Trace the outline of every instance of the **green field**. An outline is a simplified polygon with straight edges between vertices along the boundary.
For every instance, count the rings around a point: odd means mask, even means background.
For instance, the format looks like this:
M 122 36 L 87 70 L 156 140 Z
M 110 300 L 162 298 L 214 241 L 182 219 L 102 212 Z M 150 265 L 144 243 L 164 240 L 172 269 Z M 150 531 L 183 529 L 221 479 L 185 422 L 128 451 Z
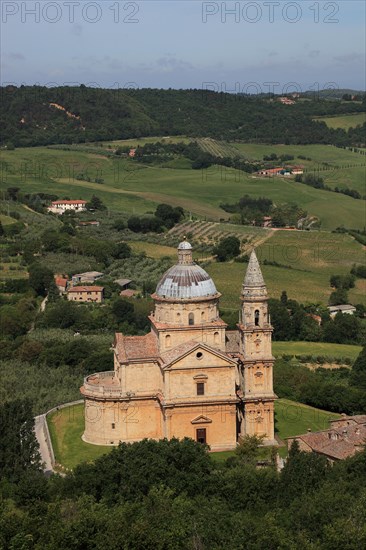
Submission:
M 78 464 L 84 461 L 92 461 L 110 451 L 113 447 L 96 446 L 85 443 L 81 438 L 84 428 L 84 404 L 77 404 L 52 413 L 48 418 L 48 423 L 56 462 L 66 468 L 72 469 Z M 291 436 L 306 433 L 308 428 L 314 431 L 328 428 L 329 419 L 339 418 L 339 415 L 324 411 L 285 399 L 280 399 L 275 402 L 275 423 L 276 431 L 281 439 Z M 223 453 L 217 453 L 220 460 L 226 458 L 231 455 L 230 451 L 227 455 Z
M 155 244 L 143 241 L 130 241 L 129 245 L 135 253 L 139 253 L 144 252 L 149 257 L 158 259 L 160 258 L 169 256 L 170 257 L 176 258 L 177 252 L 175 248 L 162 245 Z
M 5 226 L 6 225 L 10 225 L 16 222 L 17 221 L 13 218 L 9 216 L 2 214 L 0 214 L 0 220 L 1 224 Z
M 148 143 L 152 143 L 161 142 L 165 144 L 176 143 L 181 143 L 179 142 L 188 143 L 193 139 L 182 135 L 180 136 L 163 136 L 150 137 L 132 138 L 124 140 L 116 140 L 103 143 L 103 145 L 109 144 L 113 146 L 129 146 L 133 147 L 142 146 Z
M 364 124 L 366 121 L 366 113 L 357 113 L 355 114 L 351 114 L 340 116 L 334 116 L 318 117 L 314 120 L 324 121 L 328 127 L 334 129 L 341 128 L 347 131 L 349 128 Z
M 286 290 L 289 297 L 307 303 L 315 303 L 320 302 L 327 305 L 329 296 L 332 290 L 328 283 L 332 274 L 348 274 L 354 263 L 365 263 L 365 255 L 362 245 L 346 234 L 330 233 L 322 231 L 316 232 L 278 230 L 272 231 L 267 230 L 267 237 L 256 249 L 257 255 L 262 264 L 262 269 L 270 297 L 279 298 L 282 291 Z M 220 302 L 222 308 L 238 309 L 239 297 L 246 270 L 248 264 L 231 262 L 233 263 L 211 263 L 205 268 L 214 280 L 217 288 L 223 295 Z M 349 291 L 349 300 L 353 303 L 366 303 L 365 279 L 357 279 L 355 288 Z M 264 260 L 276 262 L 285 266 L 291 266 L 291 269 L 263 264 Z
M 343 358 L 350 358 L 355 361 L 362 348 L 361 346 L 351 345 L 316 342 L 272 342 L 272 347 L 273 355 L 277 357 L 284 355 L 302 355 L 325 356 Z
M 261 160 L 264 155 L 269 155 L 274 153 L 279 156 L 283 154 L 290 154 L 295 157 L 293 161 L 288 161 L 288 164 L 300 164 L 304 166 L 306 170 L 320 176 L 329 187 L 350 188 L 358 191 L 362 196 L 366 194 L 366 158 L 365 156 L 347 149 L 342 149 L 329 145 L 276 145 L 254 144 L 237 144 L 233 144 L 242 155 L 249 159 Z M 308 208 L 309 212 L 318 215 L 316 211 Z M 300 159 L 299 155 L 306 157 L 305 159 Z M 332 196 L 329 200 L 333 203 L 334 199 Z M 320 214 L 320 219 L 324 219 Z M 328 224 L 323 226 L 328 227 Z
M 18 149 L 14 151 L 4 151 L 2 155 L 3 178 L 2 189 L 12 185 L 20 187 L 22 191 L 33 192 L 45 191 L 64 197 L 90 199 L 93 193 L 97 194 L 111 210 L 138 213 L 153 211 L 157 203 L 166 202 L 174 206 L 182 206 L 187 210 L 202 217 L 217 221 L 228 218 L 228 214 L 219 208 L 222 202 L 235 202 L 246 193 L 254 197 L 266 196 L 276 203 L 294 202 L 322 220 L 322 228 L 332 229 L 340 225 L 362 229 L 364 224 L 364 202 L 343 195 L 315 189 L 283 178 L 262 179 L 236 170 L 214 166 L 206 170 L 189 170 L 185 168 L 168 168 L 143 165 L 129 159 L 108 158 L 96 153 L 57 150 L 40 147 L 29 149 Z M 246 144 L 235 144 L 239 151 L 252 157 L 259 158 L 271 152 L 310 155 L 316 163 L 325 161 L 336 164 L 353 162 L 358 165 L 365 163 L 364 157 L 355 153 L 329 146 L 273 146 Z M 358 166 L 355 181 L 346 184 L 353 188 L 360 188 L 361 171 Z M 94 183 L 95 178 L 103 178 L 104 184 Z M 76 179 L 84 174 L 92 180 Z

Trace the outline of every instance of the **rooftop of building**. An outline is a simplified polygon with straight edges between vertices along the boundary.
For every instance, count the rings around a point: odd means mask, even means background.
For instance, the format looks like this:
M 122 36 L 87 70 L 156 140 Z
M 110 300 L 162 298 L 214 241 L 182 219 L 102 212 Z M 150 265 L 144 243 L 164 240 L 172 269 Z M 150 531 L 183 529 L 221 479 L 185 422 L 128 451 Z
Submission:
M 104 287 L 100 286 L 75 286 L 69 289 L 68 288 L 68 293 L 85 292 L 102 292 L 104 289 Z
M 366 437 L 366 425 L 362 423 L 357 425 L 351 423 L 348 425 L 342 425 L 338 427 L 332 427 L 327 430 L 316 432 L 310 432 L 306 434 L 288 438 L 286 439 L 300 439 L 310 447 L 314 452 L 323 454 L 333 459 L 340 460 L 352 456 L 365 445 Z M 332 422 L 338 422 L 343 419 L 339 419 Z M 354 417 L 347 417 L 347 418 L 351 419 Z
M 84 200 L 58 200 L 56 201 L 52 201 L 51 205 L 55 205 L 68 204 L 70 205 L 75 204 L 85 204 L 88 202 Z
M 166 271 L 160 280 L 156 288 L 155 297 L 159 297 L 180 300 L 188 300 L 192 299 L 218 296 L 219 294 L 212 279 L 206 271 L 194 262 L 192 258 L 192 247 L 190 243 L 185 240 L 178 245 L 178 263 Z

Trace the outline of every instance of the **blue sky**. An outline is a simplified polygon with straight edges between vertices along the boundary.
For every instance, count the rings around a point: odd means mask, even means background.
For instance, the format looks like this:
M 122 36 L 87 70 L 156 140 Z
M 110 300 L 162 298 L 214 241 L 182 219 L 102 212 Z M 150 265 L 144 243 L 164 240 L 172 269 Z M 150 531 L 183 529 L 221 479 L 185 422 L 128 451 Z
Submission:
M 203 2 L 198 0 L 134 1 L 105 0 L 94 2 L 83 0 L 1 1 L 1 83 L 61 85 L 67 83 L 83 83 L 103 87 L 148 87 L 197 88 L 206 87 L 225 91 L 267 91 L 271 88 L 279 94 L 289 82 L 293 89 L 320 89 L 330 86 L 365 89 L 365 2 L 348 0 L 334 2 L 312 1 Z

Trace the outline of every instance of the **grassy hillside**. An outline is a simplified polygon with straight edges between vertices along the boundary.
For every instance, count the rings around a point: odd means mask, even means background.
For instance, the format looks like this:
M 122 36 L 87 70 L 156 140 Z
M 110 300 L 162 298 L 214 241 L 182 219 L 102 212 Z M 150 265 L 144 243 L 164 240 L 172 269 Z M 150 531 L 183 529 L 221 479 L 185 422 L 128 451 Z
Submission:
M 292 436 L 307 433 L 308 429 L 315 431 L 323 430 L 329 428 L 329 421 L 339 418 L 340 415 L 314 408 L 309 406 L 285 399 L 280 399 L 275 402 L 275 429 L 281 439 Z
M 317 342 L 273 342 L 272 346 L 273 356 L 278 357 L 284 355 L 311 355 L 315 356 L 318 355 L 332 357 L 356 359 L 362 348 L 359 346 L 340 344 Z
M 282 290 L 286 290 L 289 296 L 300 301 L 311 303 L 318 302 L 327 303 L 332 290 L 329 285 L 329 279 L 332 274 L 347 274 L 354 263 L 363 263 L 365 259 L 362 246 L 348 235 L 323 232 L 304 232 L 279 230 L 266 233 L 271 236 L 258 246 L 257 251 L 260 260 L 274 261 L 285 266 L 291 266 L 291 269 L 269 265 L 261 265 L 270 296 L 276 298 L 280 297 Z M 207 266 L 207 270 L 213 278 L 219 291 L 223 294 L 220 305 L 224 308 L 237 309 L 240 290 L 247 264 L 237 263 L 213 263 Z M 355 303 L 366 303 L 366 297 L 364 280 L 358 279 L 355 288 L 350 291 L 349 296 L 350 300 Z
M 1 186 L 5 188 L 11 185 L 20 187 L 25 192 L 41 192 L 54 193 L 61 197 L 90 199 L 93 193 L 98 194 L 111 210 L 141 213 L 154 210 L 157 203 L 166 202 L 175 206 L 183 206 L 186 210 L 215 221 L 228 218 L 228 214 L 219 207 L 222 202 L 235 202 L 246 193 L 254 197 L 266 196 L 276 203 L 294 202 L 322 220 L 322 228 L 332 229 L 342 224 L 349 227 L 362 228 L 364 224 L 364 202 L 343 195 L 315 189 L 298 183 L 280 178 L 263 179 L 235 170 L 214 166 L 206 170 L 193 170 L 148 166 L 126 159 L 108 158 L 95 152 L 90 154 L 83 152 L 55 150 L 40 147 L 31 149 L 18 149 L 14 151 L 4 151 L 2 155 L 3 176 Z M 258 149 L 265 146 L 250 145 L 248 152 L 252 156 L 255 150 L 261 156 L 270 152 L 272 148 Z M 348 156 L 348 152 L 330 147 L 333 160 L 335 153 Z M 312 154 L 307 148 L 297 147 L 298 154 Z M 96 178 L 103 178 L 104 184 L 94 183 Z M 291 153 L 291 148 L 286 147 L 286 152 Z M 246 147 L 238 145 L 239 150 Z
M 320 120 L 324 121 L 329 128 L 341 128 L 347 130 L 352 127 L 356 127 L 358 125 L 363 125 L 366 121 L 366 113 L 358 113 L 356 114 L 349 114 L 341 116 L 337 116 L 319 117 L 315 120 Z

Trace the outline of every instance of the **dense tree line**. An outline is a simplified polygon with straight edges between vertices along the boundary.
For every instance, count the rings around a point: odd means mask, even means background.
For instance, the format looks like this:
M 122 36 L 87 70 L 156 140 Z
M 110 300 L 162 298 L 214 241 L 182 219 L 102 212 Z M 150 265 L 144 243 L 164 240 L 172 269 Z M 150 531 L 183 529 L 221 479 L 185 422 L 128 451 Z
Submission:
M 363 111 L 363 106 L 352 102 L 326 101 L 319 96 L 316 100 L 299 102 L 290 107 L 266 97 L 220 93 L 207 90 L 109 89 L 88 88 L 83 85 L 77 87 L 64 86 L 49 88 L 37 86 L 9 86 L 1 88 L 2 108 L 0 119 L 2 130 L 2 143 L 14 147 L 122 139 L 151 135 L 173 135 L 208 136 L 219 139 L 292 144 L 325 143 L 343 146 L 363 146 L 365 142 L 364 128 L 359 127 L 348 130 L 328 128 L 324 121 L 313 121 L 315 116 L 333 115 Z M 65 109 L 54 108 L 55 104 Z
M 299 220 L 306 218 L 307 212 L 297 205 L 292 203 L 274 204 L 271 199 L 260 197 L 257 199 L 245 194 L 238 202 L 232 204 L 224 203 L 219 206 L 227 212 L 237 214 L 232 220 L 244 225 L 263 225 L 263 216 L 271 216 L 271 225 L 274 227 L 297 226 Z
M 351 370 L 344 368 L 334 370 L 324 369 L 320 366 L 314 371 L 301 364 L 294 364 L 289 357 L 277 360 L 274 367 L 274 390 L 279 397 L 301 402 L 314 407 L 338 413 L 355 414 L 366 414 L 366 379 L 365 348 L 364 348 Z M 312 357 L 309 356 L 309 363 Z
M 331 318 L 327 309 L 316 306 L 305 306 L 296 301 L 288 298 L 285 290 L 279 300 L 273 298 L 269 299 L 269 309 L 271 317 L 271 323 L 274 328 L 273 339 L 280 341 L 321 341 L 334 343 L 355 344 L 363 343 L 366 336 L 364 326 L 361 319 L 364 314 L 364 308 L 359 307 L 359 315 L 349 315 L 338 312 L 333 319 Z M 317 315 L 321 317 L 321 324 L 313 317 L 313 315 Z
M 154 232 L 159 233 L 167 229 L 172 228 L 175 224 L 179 223 L 184 216 L 184 211 L 182 207 L 173 207 L 164 203 L 158 205 L 154 214 L 150 215 L 139 216 L 135 215 L 130 217 L 127 222 L 127 228 L 136 233 L 143 233 Z
M 293 444 L 287 463 L 279 475 L 272 466 L 257 470 L 245 449 L 219 467 L 204 447 L 188 439 L 159 442 L 148 440 L 130 445 L 123 444 L 91 464 L 80 465 L 64 478 L 54 476 L 48 479 L 25 472 L 16 485 L 3 478 L 0 488 L 2 495 L 0 544 L 5 548 L 17 548 L 55 550 L 103 549 L 107 547 L 115 550 L 125 548 L 152 550 L 214 550 L 301 549 L 321 548 L 327 550 L 338 548 L 357 550 L 366 545 L 365 512 L 366 484 L 366 452 L 360 453 L 354 457 L 329 467 L 324 457 L 299 451 L 298 446 Z

